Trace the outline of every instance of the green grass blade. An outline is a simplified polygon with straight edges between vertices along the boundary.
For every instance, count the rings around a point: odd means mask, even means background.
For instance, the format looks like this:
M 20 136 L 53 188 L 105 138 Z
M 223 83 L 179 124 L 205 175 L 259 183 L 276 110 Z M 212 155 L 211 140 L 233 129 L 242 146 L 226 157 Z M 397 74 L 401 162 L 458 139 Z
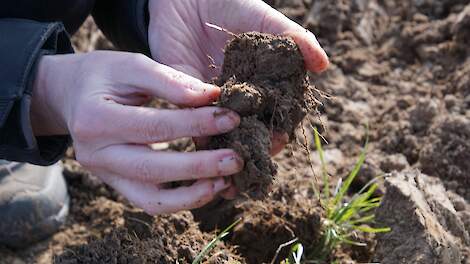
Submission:
M 368 211 L 374 208 L 378 207 L 378 204 L 373 204 L 371 205 L 367 203 L 362 203 L 364 204 L 359 204 L 352 206 L 351 206 L 345 210 L 342 214 L 338 215 L 336 222 L 339 224 L 342 224 L 346 222 L 350 222 L 352 218 L 359 216 L 363 213 Z M 366 209 L 368 210 L 363 210 Z
M 333 232 L 332 234 L 332 229 L 330 228 L 328 228 L 326 232 L 324 245 L 324 249 L 330 250 L 329 249 L 332 242 Z
M 373 203 L 368 203 L 368 205 L 366 206 L 362 206 L 362 207 L 359 211 L 360 214 L 367 212 L 380 206 L 380 202 L 375 202 Z
M 233 223 L 227 227 L 218 235 L 207 244 L 196 257 L 192 263 L 193 264 L 199 264 L 208 253 L 215 247 L 216 243 L 229 234 L 229 231 L 235 227 L 242 219 L 240 218 Z
M 374 197 L 376 198 L 372 198 L 368 200 L 368 203 L 378 203 L 376 202 L 380 203 L 382 199 L 381 197 Z
M 366 225 L 363 225 L 359 226 L 354 226 L 354 229 L 367 233 L 381 233 L 390 232 L 391 230 L 392 229 L 388 227 L 380 228 L 374 228 Z
M 353 207 L 357 205 L 365 203 L 369 203 L 369 200 L 370 198 L 375 192 L 378 187 L 377 183 L 370 186 L 370 187 L 367 191 L 367 192 L 360 194 L 362 195 L 356 196 L 352 199 L 351 203 Z
M 384 175 L 380 175 L 375 177 L 371 180 L 365 185 L 361 188 L 359 192 L 357 192 L 357 195 L 361 194 L 367 190 L 371 185 L 376 184 L 378 180 L 385 178 L 385 176 Z
M 360 224 L 361 223 L 369 223 L 373 221 L 374 221 L 375 217 L 375 214 L 371 214 L 366 216 L 365 216 L 355 220 L 351 220 L 349 223 L 352 225 Z
M 360 216 L 364 211 L 362 210 L 366 208 L 370 209 L 378 207 L 380 204 L 380 198 L 378 199 L 375 198 L 369 199 L 371 195 L 376 191 L 377 185 L 373 184 L 367 192 L 355 197 L 350 203 L 340 208 L 336 211 L 333 219 L 337 224 L 341 224 L 349 221 L 356 216 Z
M 324 152 L 323 150 L 321 141 L 318 130 L 314 127 L 314 138 L 316 149 L 317 149 L 321 164 L 322 175 L 324 188 L 323 189 L 323 194 L 326 200 L 329 200 L 330 195 L 329 184 L 329 179 L 325 160 L 324 156 Z
M 348 203 L 348 204 L 342 207 L 335 211 L 334 218 L 333 216 L 333 221 L 336 223 L 340 223 L 340 219 L 342 219 L 346 217 L 344 216 L 349 216 L 353 214 L 354 212 L 354 208 L 352 208 L 350 203 Z
M 367 246 L 367 244 L 362 242 L 359 242 L 351 240 L 345 238 L 344 237 L 341 241 L 347 244 L 353 245 L 356 246 L 363 246 L 361 247 Z
M 302 244 L 300 243 L 296 243 L 298 244 L 294 245 L 291 251 L 291 252 L 293 259 L 293 263 L 296 264 L 300 264 L 303 255 L 304 249 Z
M 354 168 L 344 182 L 334 200 L 334 205 L 337 205 L 343 198 L 345 194 L 348 190 L 353 180 L 354 180 L 358 173 L 365 160 L 365 151 L 362 151 L 362 152 L 357 163 L 355 164 Z

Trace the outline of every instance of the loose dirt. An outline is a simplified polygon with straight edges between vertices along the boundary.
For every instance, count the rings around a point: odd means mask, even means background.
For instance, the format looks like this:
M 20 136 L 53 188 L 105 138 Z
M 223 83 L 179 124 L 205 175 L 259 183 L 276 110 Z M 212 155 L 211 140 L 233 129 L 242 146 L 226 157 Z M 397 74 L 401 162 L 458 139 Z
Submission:
M 241 115 L 241 124 L 238 128 L 227 134 L 213 138 L 210 144 L 210 149 L 227 148 L 232 148 L 242 156 L 245 162 L 245 167 L 242 172 L 232 177 L 235 185 L 242 195 L 246 195 L 254 199 L 261 199 L 267 196 L 277 173 L 277 168 L 270 158 L 271 138 L 274 132 L 281 134 L 286 133 L 292 138 L 297 127 L 303 118 L 315 108 L 317 100 L 314 98 L 313 89 L 309 84 L 303 58 L 298 47 L 291 38 L 251 32 L 238 35 L 226 46 L 221 76 L 216 79 L 215 83 L 223 89 L 218 105 L 235 111 Z

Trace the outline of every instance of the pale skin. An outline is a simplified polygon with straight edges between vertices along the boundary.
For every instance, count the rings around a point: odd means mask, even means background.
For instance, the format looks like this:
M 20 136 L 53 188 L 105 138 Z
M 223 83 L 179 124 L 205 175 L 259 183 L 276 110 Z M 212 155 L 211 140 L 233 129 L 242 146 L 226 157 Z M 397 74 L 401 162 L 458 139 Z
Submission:
M 259 0 L 149 0 L 149 44 L 153 59 L 139 54 L 111 51 L 102 51 L 76 55 L 59 55 L 45 56 L 40 60 L 34 85 L 31 115 L 33 129 L 36 135 L 52 135 L 71 134 L 77 160 L 86 168 L 124 196 L 131 202 L 151 214 L 168 213 L 201 207 L 219 195 L 229 198 L 236 194 L 236 190 L 226 178 L 242 170 L 244 161 L 232 150 L 224 149 L 186 153 L 182 152 L 163 152 L 152 150 L 148 145 L 152 143 L 163 142 L 184 137 L 199 138 L 202 142 L 205 137 L 228 132 L 239 125 L 240 119 L 236 113 L 208 105 L 217 100 L 220 94 L 220 88 L 206 82 L 218 74 L 220 69 L 208 67 L 211 56 L 217 66 L 223 63 L 223 48 L 231 35 L 206 26 L 206 22 L 220 26 L 234 33 L 256 31 L 293 36 L 304 56 L 307 69 L 313 72 L 321 72 L 329 66 L 327 56 L 312 34 Z M 182 107 L 176 110 L 166 110 L 141 107 L 153 97 L 164 99 Z M 279 152 L 287 142 L 287 136 L 275 134 L 273 138 L 273 154 Z M 163 188 L 165 183 L 184 180 L 194 180 L 193 185 L 172 189 Z

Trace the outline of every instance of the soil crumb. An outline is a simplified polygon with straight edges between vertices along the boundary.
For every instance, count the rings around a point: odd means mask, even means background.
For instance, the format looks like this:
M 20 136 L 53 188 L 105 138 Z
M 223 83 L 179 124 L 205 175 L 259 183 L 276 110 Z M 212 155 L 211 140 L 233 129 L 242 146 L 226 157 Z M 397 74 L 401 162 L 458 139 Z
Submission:
M 309 84 L 307 73 L 302 55 L 296 43 L 288 37 L 253 32 L 239 34 L 225 47 L 225 57 L 221 75 L 215 80 L 216 84 L 223 88 L 219 105 L 235 111 L 241 115 L 241 124 L 238 128 L 227 134 L 214 137 L 210 145 L 210 149 L 221 148 L 232 148 L 240 154 L 245 162 L 245 169 L 233 178 L 236 186 L 242 194 L 254 199 L 263 199 L 268 194 L 277 171 L 276 165 L 271 159 L 269 153 L 272 145 L 271 138 L 274 132 L 279 133 L 287 133 L 292 140 L 296 128 L 304 117 L 315 108 L 317 102 L 314 96 L 313 89 Z

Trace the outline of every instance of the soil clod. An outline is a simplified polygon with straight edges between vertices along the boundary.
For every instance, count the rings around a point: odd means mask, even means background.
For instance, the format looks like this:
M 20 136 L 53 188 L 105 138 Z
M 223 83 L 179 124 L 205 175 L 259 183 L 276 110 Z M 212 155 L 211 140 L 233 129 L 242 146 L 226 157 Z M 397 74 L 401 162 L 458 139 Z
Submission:
M 300 122 L 316 105 L 313 90 L 309 85 L 308 78 L 302 55 L 298 47 L 291 38 L 253 32 L 239 34 L 225 47 L 225 57 L 221 75 L 214 82 L 223 88 L 219 105 L 235 111 L 241 115 L 241 122 L 240 127 L 225 135 L 214 137 L 209 148 L 231 148 L 238 152 L 245 161 L 245 169 L 233 178 L 236 186 L 242 193 L 254 199 L 263 199 L 268 194 L 277 171 L 276 166 L 270 158 L 271 138 L 274 132 L 288 134 L 292 137 L 296 128 Z
M 386 183 L 387 191 L 380 206 L 377 211 L 377 222 L 387 225 L 393 230 L 389 233 L 384 233 L 379 236 L 375 254 L 375 260 L 385 264 L 406 263 L 460 263 L 462 256 L 462 252 L 469 240 L 468 233 L 447 195 L 443 186 L 439 179 L 430 177 L 417 171 L 410 170 L 399 173 L 392 173 Z

